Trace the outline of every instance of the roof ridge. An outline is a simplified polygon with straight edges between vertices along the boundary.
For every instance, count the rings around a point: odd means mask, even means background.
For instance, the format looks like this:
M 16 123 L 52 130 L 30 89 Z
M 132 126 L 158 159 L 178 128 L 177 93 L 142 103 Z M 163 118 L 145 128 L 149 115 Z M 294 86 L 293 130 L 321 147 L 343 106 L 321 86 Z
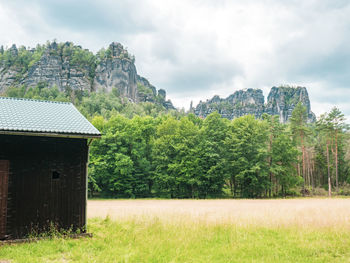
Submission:
M 16 100 L 21 101 L 30 101 L 41 102 L 50 103 L 65 104 L 69 104 L 73 105 L 72 104 L 71 102 L 66 102 L 54 101 L 44 100 L 32 99 L 24 98 L 8 97 L 1 97 L 0 95 L 0 99 Z

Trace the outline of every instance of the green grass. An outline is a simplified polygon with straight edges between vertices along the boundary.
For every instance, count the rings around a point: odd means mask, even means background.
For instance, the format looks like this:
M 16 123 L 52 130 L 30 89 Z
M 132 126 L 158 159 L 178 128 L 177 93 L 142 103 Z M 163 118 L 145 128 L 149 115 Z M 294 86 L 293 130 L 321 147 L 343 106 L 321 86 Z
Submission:
M 350 230 L 342 231 L 334 229 L 303 229 L 296 227 L 279 227 L 271 228 L 255 226 L 239 227 L 228 224 L 209 224 L 202 222 L 187 222 L 179 220 L 175 223 L 165 223 L 153 218 L 123 221 L 112 221 L 107 218 L 106 220 L 97 219 L 89 220 L 89 231 L 94 234 L 94 238 L 85 238 L 77 240 L 58 238 L 51 240 L 42 240 L 35 243 L 0 246 L 0 260 L 7 260 L 11 262 L 197 262 L 315 262 L 350 262 Z

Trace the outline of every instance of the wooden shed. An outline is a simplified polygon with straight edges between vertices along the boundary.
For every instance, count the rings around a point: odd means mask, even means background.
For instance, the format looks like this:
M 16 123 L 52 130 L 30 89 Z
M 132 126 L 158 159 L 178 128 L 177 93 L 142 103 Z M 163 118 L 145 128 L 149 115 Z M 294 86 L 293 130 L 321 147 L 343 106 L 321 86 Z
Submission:
M 99 131 L 70 103 L 54 102 L 0 97 L 0 240 L 26 237 L 28 234 L 44 232 L 54 225 L 57 229 L 68 229 L 85 231 L 86 219 L 88 143 L 91 139 L 100 137 Z

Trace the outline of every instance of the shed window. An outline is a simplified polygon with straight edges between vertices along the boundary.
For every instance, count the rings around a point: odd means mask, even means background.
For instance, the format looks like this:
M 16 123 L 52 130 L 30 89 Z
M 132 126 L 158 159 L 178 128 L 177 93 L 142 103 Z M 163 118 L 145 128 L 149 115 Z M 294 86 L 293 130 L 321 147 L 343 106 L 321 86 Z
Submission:
M 52 174 L 52 179 L 57 180 L 60 178 L 60 173 L 56 171 L 53 171 Z

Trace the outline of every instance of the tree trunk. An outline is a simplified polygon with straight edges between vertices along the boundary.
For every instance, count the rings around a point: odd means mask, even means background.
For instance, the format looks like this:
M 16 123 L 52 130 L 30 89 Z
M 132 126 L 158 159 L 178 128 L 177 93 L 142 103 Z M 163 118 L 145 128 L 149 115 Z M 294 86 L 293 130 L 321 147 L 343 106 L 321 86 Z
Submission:
M 235 177 L 233 177 L 233 189 L 234 197 L 238 196 L 237 195 L 237 188 L 235 180 Z
M 304 188 L 305 190 L 305 186 L 307 182 L 306 183 L 307 179 L 306 171 L 305 158 L 305 148 L 306 147 L 302 146 L 302 172 L 304 180 Z
M 269 155 L 270 153 L 269 160 L 269 167 L 270 183 L 269 192 L 269 196 L 271 199 L 272 186 L 273 188 L 272 179 L 272 174 L 271 170 L 272 162 L 272 148 L 273 136 L 272 131 L 273 133 L 273 124 L 272 127 L 270 131 L 269 150 Z M 272 116 L 272 121 L 274 120 Z
M 303 134 L 301 134 L 301 139 L 302 155 L 302 172 L 304 181 L 303 184 L 303 195 L 305 195 L 305 183 L 306 179 L 305 176 L 305 153 L 304 138 Z
M 310 172 L 310 162 L 309 151 L 306 151 L 306 165 L 305 163 L 306 169 L 305 167 L 306 171 L 307 184 L 308 186 L 310 190 L 311 185 Z
M 311 174 L 312 188 L 313 192 L 315 189 L 315 182 L 313 170 L 314 170 L 314 161 L 312 157 L 311 164 L 311 168 L 310 170 Z
M 336 130 L 335 135 L 335 164 L 336 172 L 335 170 L 336 174 L 336 192 L 340 191 L 339 190 L 338 177 L 338 134 Z
M 328 196 L 331 197 L 331 181 L 330 168 L 329 153 L 329 143 L 327 140 L 327 146 L 326 148 L 327 152 L 326 153 L 327 157 L 327 161 L 328 177 Z
M 234 181 L 233 183 L 234 179 L 233 177 L 235 177 L 231 175 L 230 182 L 229 181 L 230 185 L 230 189 L 232 197 L 234 197 Z

